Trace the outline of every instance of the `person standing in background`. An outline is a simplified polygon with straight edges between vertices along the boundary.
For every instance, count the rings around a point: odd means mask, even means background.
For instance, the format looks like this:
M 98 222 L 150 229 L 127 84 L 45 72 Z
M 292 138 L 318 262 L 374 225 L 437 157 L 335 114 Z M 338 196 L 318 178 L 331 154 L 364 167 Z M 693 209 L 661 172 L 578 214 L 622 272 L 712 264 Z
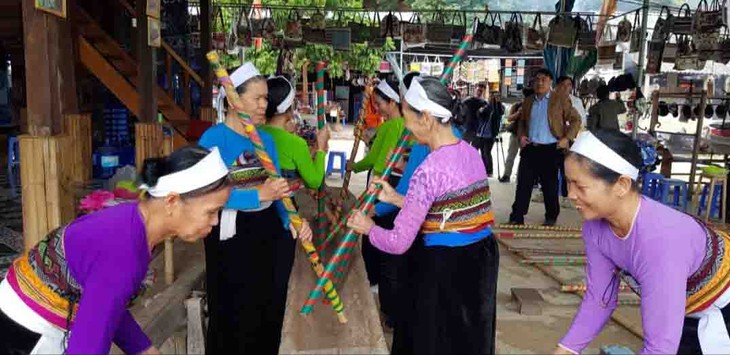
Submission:
M 474 96 L 464 100 L 461 109 L 461 115 L 464 121 L 464 140 L 471 144 L 477 137 L 477 131 L 479 128 L 479 123 L 478 114 L 479 110 L 488 104 L 486 100 L 483 99 L 486 89 L 486 85 L 483 83 L 479 83 L 476 87 Z
M 568 76 L 563 76 L 558 79 L 555 90 L 568 95 L 571 101 L 573 107 L 578 113 L 580 115 L 582 126 L 586 127 L 587 114 L 582 101 L 577 97 L 572 94 L 574 90 L 574 82 L 572 78 Z M 559 163 L 560 185 L 560 203 L 562 207 L 571 207 L 571 203 L 568 199 L 567 181 L 565 177 L 565 170 L 564 166 L 565 154 L 561 154 L 559 157 L 560 161 Z M 572 145 L 572 140 L 569 144 Z
M 499 132 L 501 123 L 505 110 L 504 106 L 500 101 L 499 92 L 491 92 L 489 103 L 485 106 L 482 106 L 477 113 L 477 119 L 479 123 L 476 135 L 471 145 L 480 151 L 488 176 L 493 176 L 493 161 L 491 152 Z
M 592 132 L 596 131 L 600 129 L 607 130 L 619 130 L 618 115 L 626 112 L 626 108 L 624 104 L 620 99 L 616 100 L 609 99 L 609 91 L 608 86 L 602 85 L 597 88 L 596 94 L 599 101 L 590 108 L 587 123 L 587 129 Z
M 573 107 L 567 95 L 559 91 L 555 92 L 551 91 L 553 75 L 549 70 L 542 68 L 536 72 L 533 83 L 535 94 L 525 99 L 522 108 L 522 114 L 518 119 L 518 135 L 522 151 L 518 174 L 518 179 L 515 199 L 510 217 L 510 224 L 524 224 L 524 215 L 528 212 L 531 194 L 535 181 L 539 177 L 544 198 L 544 202 L 546 211 L 544 225 L 550 226 L 555 225 L 560 209 L 558 198 L 558 169 L 560 150 L 568 149 L 570 140 L 575 139 L 581 127 L 581 122 L 578 113 Z
M 512 105 L 507 117 L 507 126 L 506 131 L 510 133 L 508 152 L 505 163 L 505 173 L 499 178 L 499 182 L 505 183 L 510 181 L 515 160 L 520 147 L 519 139 L 517 136 L 517 120 L 522 114 L 521 109 L 524 99 L 530 96 L 534 93 L 534 90 L 530 88 L 523 88 L 522 93 L 523 100 Z

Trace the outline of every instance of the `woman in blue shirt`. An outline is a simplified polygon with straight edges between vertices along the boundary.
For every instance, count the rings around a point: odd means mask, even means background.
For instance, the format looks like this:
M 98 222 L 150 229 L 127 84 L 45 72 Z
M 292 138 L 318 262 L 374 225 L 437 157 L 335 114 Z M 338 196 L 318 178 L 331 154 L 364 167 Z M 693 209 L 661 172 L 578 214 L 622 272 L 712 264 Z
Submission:
M 234 110 L 229 110 L 223 122 L 208 129 L 198 143 L 207 148 L 218 147 L 223 159 L 231 168 L 235 186 L 221 215 L 220 224 L 205 241 L 207 290 L 209 321 L 205 353 L 233 353 L 274 354 L 278 353 L 286 300 L 288 280 L 293 265 L 295 241 L 289 234 L 291 228 L 286 211 L 280 199 L 288 195 L 290 187 L 284 178 L 270 179 L 255 153 L 254 146 L 246 134 L 245 126 Z M 231 74 L 230 78 L 239 93 L 242 105 L 256 126 L 264 123 L 268 92 L 267 83 L 251 63 L 246 63 Z M 275 146 L 271 135 L 258 131 L 268 154 L 279 169 Z M 306 223 L 300 237 L 311 240 L 311 230 Z M 224 100 L 225 93 L 222 89 L 219 100 Z

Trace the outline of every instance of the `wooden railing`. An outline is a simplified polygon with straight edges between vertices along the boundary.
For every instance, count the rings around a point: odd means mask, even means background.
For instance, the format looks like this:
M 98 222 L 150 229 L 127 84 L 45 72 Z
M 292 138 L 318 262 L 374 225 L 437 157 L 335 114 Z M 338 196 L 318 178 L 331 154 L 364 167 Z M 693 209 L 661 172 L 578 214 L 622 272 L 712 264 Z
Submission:
M 176 96 L 174 91 L 175 75 L 180 75 L 182 82 L 180 86 L 183 91 L 182 102 L 177 102 L 189 116 L 192 116 L 192 102 L 191 79 L 195 81 L 202 91 L 205 87 L 203 80 L 173 48 L 163 40 L 160 48 L 164 51 L 165 61 L 165 89 L 167 93 L 174 100 Z M 136 9 L 126 0 L 116 0 L 128 12 L 131 17 L 136 18 Z M 181 69 L 177 73 L 172 69 L 175 67 L 172 63 L 177 63 L 177 67 Z

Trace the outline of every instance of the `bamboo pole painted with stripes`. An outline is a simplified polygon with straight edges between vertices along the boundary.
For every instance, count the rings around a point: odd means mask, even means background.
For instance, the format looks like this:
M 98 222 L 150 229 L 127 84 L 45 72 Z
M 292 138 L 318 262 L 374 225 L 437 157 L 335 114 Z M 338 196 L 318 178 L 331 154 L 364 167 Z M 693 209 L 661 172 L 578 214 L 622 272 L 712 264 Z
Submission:
M 586 257 L 580 256 L 529 256 L 520 261 L 521 264 L 533 265 L 537 264 L 539 265 L 552 266 L 563 266 L 586 265 Z
M 508 239 L 578 239 L 582 238 L 582 234 L 569 233 L 565 233 L 561 234 L 557 233 L 521 233 L 507 232 L 501 231 L 503 232 L 496 232 L 495 235 L 497 238 Z
M 581 232 L 583 228 L 572 226 L 552 226 L 530 225 L 526 225 L 504 224 L 499 224 L 494 228 L 500 230 L 527 230 L 550 231 L 573 232 Z
M 274 177 L 280 177 L 272 160 L 266 151 L 262 141 L 250 117 L 242 112 L 242 105 L 236 91 L 226 70 L 220 63 L 220 59 L 216 51 L 212 51 L 207 54 L 207 58 L 219 81 L 226 91 L 226 96 L 231 107 L 235 108 L 245 127 L 248 136 L 254 146 L 257 155 L 268 175 Z M 325 294 L 330 301 L 339 321 L 342 323 L 348 322 L 344 312 L 344 306 L 333 284 L 327 280 L 322 286 Z M 320 258 L 313 244 L 310 242 L 299 239 L 300 243 L 305 251 L 313 269 L 318 276 L 322 275 L 324 271 Z M 287 211 L 290 221 L 297 232 L 301 231 L 303 224 L 303 220 L 299 215 L 290 197 L 286 196 L 281 200 Z
M 324 130 L 326 125 L 325 118 L 324 95 L 324 75 L 326 67 L 326 63 L 320 60 L 316 65 L 316 81 L 317 103 L 317 125 L 318 131 Z M 326 186 L 324 180 L 317 191 L 317 205 L 316 228 L 316 236 L 319 241 L 326 237 L 327 229 L 327 221 L 325 212 L 326 204 Z
M 584 283 L 580 283 L 578 284 L 571 284 L 561 285 L 560 291 L 563 292 L 585 292 L 587 289 L 587 285 Z M 632 289 L 627 285 L 623 283 L 619 285 L 619 291 L 623 292 L 628 291 L 632 291 Z
M 581 250 L 554 249 L 530 248 L 512 247 L 508 247 L 508 251 L 516 253 L 524 254 L 529 255 L 543 254 L 550 255 L 564 255 L 581 256 L 585 256 L 585 252 Z
M 341 275 L 357 243 L 358 234 L 350 228 L 341 241 L 327 265 L 323 274 L 319 278 L 316 285 L 311 291 L 301 310 L 302 315 L 311 313 L 316 302 L 322 295 L 322 290 L 326 284 L 332 280 L 336 272 Z M 404 130 L 403 134 L 390 159 L 386 166 L 383 175 L 389 175 L 395 164 L 404 152 L 411 139 L 411 134 L 408 130 Z M 379 191 L 383 187 L 374 187 L 370 189 L 364 199 L 360 210 L 367 214 L 372 207 Z

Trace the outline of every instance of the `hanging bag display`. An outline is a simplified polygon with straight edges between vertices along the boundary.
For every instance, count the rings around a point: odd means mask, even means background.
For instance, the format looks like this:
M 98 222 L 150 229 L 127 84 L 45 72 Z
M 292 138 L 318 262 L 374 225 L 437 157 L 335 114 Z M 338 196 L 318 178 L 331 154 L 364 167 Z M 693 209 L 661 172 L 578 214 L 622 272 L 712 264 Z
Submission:
M 452 21 L 454 25 L 452 31 L 451 44 L 455 44 L 458 45 L 466 34 L 466 26 L 467 22 L 466 17 L 466 13 L 464 12 L 460 13 L 455 11 Z
M 542 26 L 541 19 L 541 15 L 538 13 L 533 21 L 532 27 L 526 29 L 526 35 L 525 48 L 529 50 L 541 50 L 545 47 L 545 42 L 546 34 Z
M 699 57 L 689 36 L 685 35 L 677 36 L 677 53 L 674 68 L 676 70 L 696 70 L 700 65 L 700 61 Z M 704 62 L 701 66 L 704 67 Z
M 268 8 L 266 12 L 267 14 L 264 19 L 263 24 L 262 38 L 271 40 L 275 38 L 277 30 L 276 24 L 273 18 L 273 12 L 271 8 Z
M 695 29 L 699 32 L 711 32 L 718 31 L 724 24 L 722 7 L 719 0 L 713 0 L 708 7 L 708 0 L 701 0 L 698 4 L 695 22 Z
M 658 17 L 655 23 L 654 28 L 652 35 L 652 41 L 664 41 L 668 40 L 669 36 L 672 32 L 672 23 L 674 19 L 668 7 L 662 6 Z
M 326 28 L 326 32 L 325 34 L 327 43 L 329 43 L 336 50 L 349 50 L 351 42 L 351 35 L 350 28 L 343 25 L 343 11 L 338 11 L 333 22 L 333 26 Z
M 405 45 L 410 48 L 413 47 L 421 47 L 425 45 L 426 41 L 426 28 L 425 24 L 421 23 L 420 15 L 418 13 L 414 13 L 411 18 L 409 22 L 402 22 L 400 27 L 402 32 L 402 38 Z
M 660 72 L 663 53 L 665 47 L 665 43 L 666 42 L 662 41 L 651 40 L 647 42 L 647 57 L 646 74 L 657 74 Z
M 285 37 L 286 42 L 291 45 L 296 45 L 301 43 L 303 39 L 303 35 L 302 28 L 301 18 L 298 10 L 291 10 L 288 16 L 288 19 L 286 24 Z
M 453 33 L 453 25 L 447 25 L 445 22 L 443 12 L 438 11 L 434 13 L 431 21 L 428 25 L 428 28 L 426 36 L 429 43 L 437 43 L 446 44 L 450 43 Z
M 224 50 L 226 46 L 226 29 L 225 24 L 221 10 L 219 7 L 215 7 L 213 12 L 214 12 L 213 18 L 217 20 L 218 28 L 220 30 L 212 33 L 211 44 L 213 49 L 220 50 Z
M 249 21 L 251 28 L 251 34 L 253 38 L 259 38 L 263 36 L 265 19 L 261 11 L 260 6 L 252 6 L 250 10 L 249 16 Z
M 571 17 L 567 15 L 556 15 L 550 22 L 548 26 L 548 30 L 547 43 L 554 46 L 566 48 L 573 48 L 576 42 L 577 30 L 576 21 Z
M 597 46 L 597 56 L 598 54 L 597 64 L 604 65 L 611 64 L 611 65 L 615 62 L 616 52 L 616 41 L 612 33 L 610 26 L 605 25 L 601 38 Z
M 310 19 L 305 27 L 307 28 L 303 33 L 303 38 L 306 42 L 313 43 L 326 43 L 326 37 L 325 30 L 326 26 L 325 17 L 323 13 L 318 9 L 317 9 L 315 13 L 311 15 Z
M 401 32 L 400 29 L 400 19 L 396 15 L 389 11 L 389 14 L 384 18 L 380 24 L 381 28 L 380 37 L 384 38 L 389 37 L 395 38 L 399 37 Z
M 578 23 L 578 35 L 576 47 L 580 50 L 587 51 L 591 50 L 596 48 L 596 41 L 597 33 L 592 23 L 592 20 L 590 16 L 583 18 L 579 16 L 575 19 Z
M 629 42 L 631 38 L 632 29 L 632 25 L 630 21 L 624 16 L 617 26 L 617 30 L 616 39 L 619 42 Z
M 643 44 L 642 39 L 642 27 L 640 23 L 639 14 L 639 10 L 635 14 L 633 27 L 632 28 L 630 43 L 629 48 L 629 52 L 634 53 L 639 52 Z
M 238 20 L 234 18 L 230 25 L 228 32 L 226 36 L 226 44 L 225 49 L 229 55 L 237 55 L 239 52 L 241 47 L 238 46 L 237 28 L 237 24 Z
M 678 43 L 677 34 L 672 37 L 675 38 L 675 42 L 667 42 L 664 47 L 662 58 L 662 62 L 667 63 L 675 63 L 677 54 L 678 47 Z
M 522 52 L 523 48 L 523 42 L 522 38 L 523 34 L 523 24 L 521 15 L 516 12 L 513 12 L 511 18 L 505 25 L 504 40 L 501 47 L 511 53 Z
M 248 18 L 246 15 L 245 7 L 240 10 L 236 28 L 237 36 L 237 45 L 241 47 L 250 47 L 252 43 L 251 28 Z
M 695 16 L 691 14 L 691 9 L 687 3 L 685 3 L 679 8 L 677 16 L 673 17 L 669 26 L 671 34 L 672 33 L 683 35 L 689 35 L 693 33 Z
M 483 31 L 481 35 L 483 39 L 483 43 L 493 45 L 501 45 L 503 40 L 504 32 L 502 25 L 501 18 L 499 14 L 493 13 L 487 13 L 485 16 L 485 26 L 483 27 Z M 487 16 L 489 16 L 489 22 L 487 25 Z

